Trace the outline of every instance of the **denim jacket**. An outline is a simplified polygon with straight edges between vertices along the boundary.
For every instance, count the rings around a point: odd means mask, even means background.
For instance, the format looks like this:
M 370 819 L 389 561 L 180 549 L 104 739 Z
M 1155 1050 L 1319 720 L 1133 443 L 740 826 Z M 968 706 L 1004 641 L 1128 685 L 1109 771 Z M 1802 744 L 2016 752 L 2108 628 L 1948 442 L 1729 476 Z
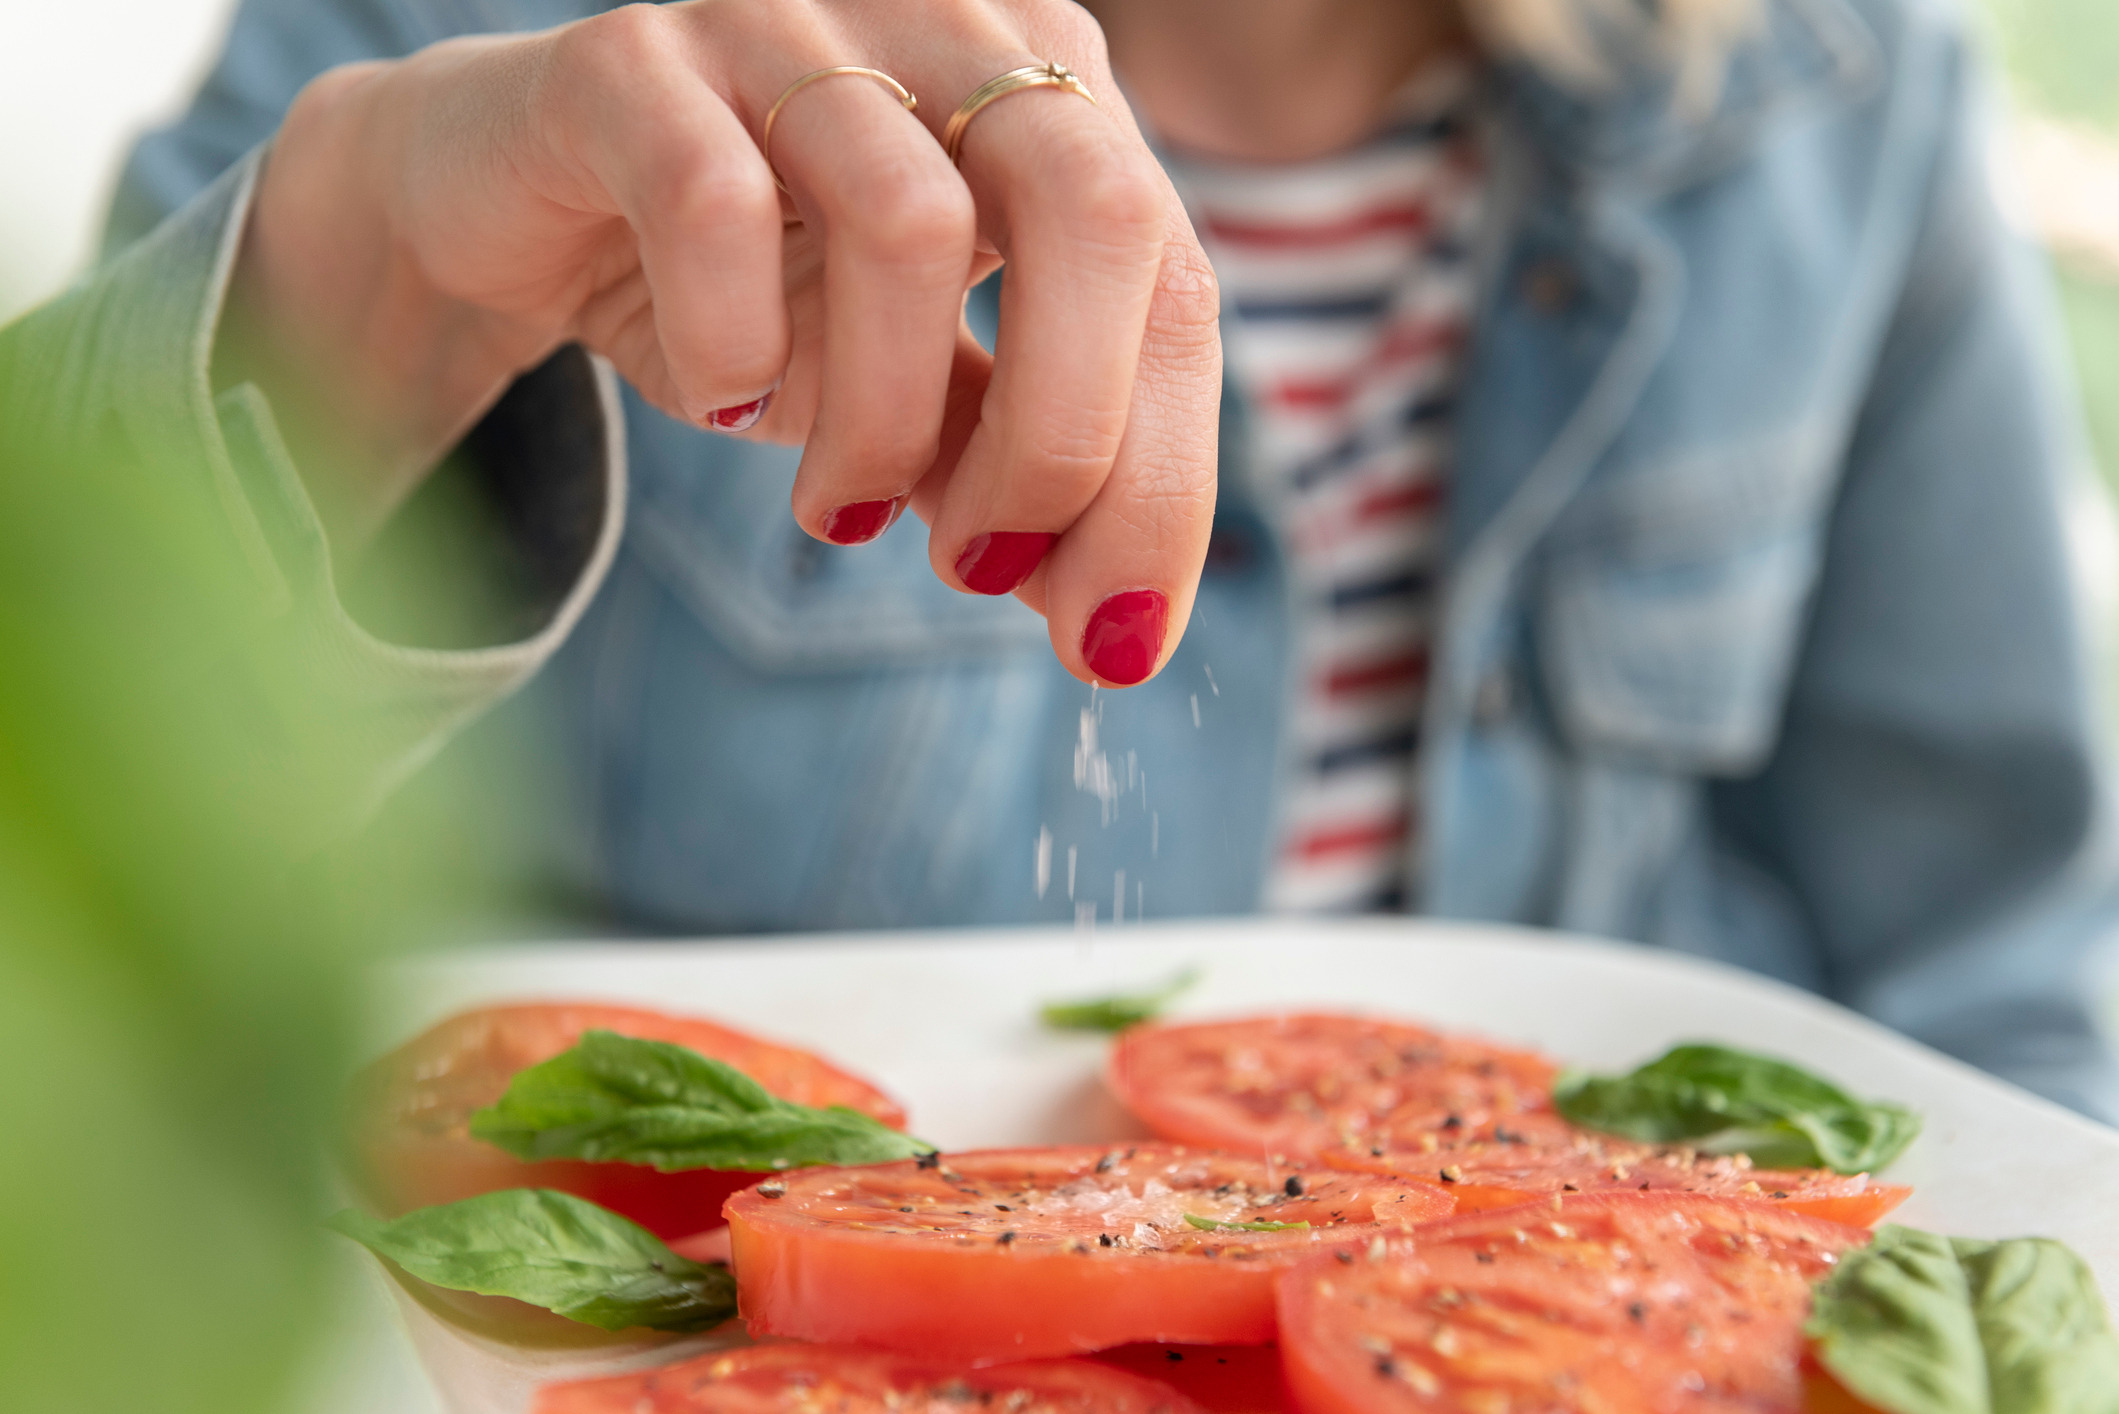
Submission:
M 2078 1109 L 2119 1118 L 2119 1085 L 2097 1014 L 2114 895 L 2088 668 L 2059 510 L 2082 460 L 2041 277 L 1999 222 L 1984 177 L 1973 71 L 1960 18 L 1932 0 L 1770 0 L 1709 112 L 1690 117 L 1650 71 L 1589 99 L 1497 65 L 1486 119 L 1496 198 L 1457 425 L 1443 607 L 1420 751 L 1419 911 L 1632 938 L 1740 965 L 1817 990 Z M 518 705 L 548 725 L 568 786 L 541 835 L 541 869 L 634 926 L 708 932 L 1243 913 L 1258 906 L 1289 762 L 1290 580 L 1269 491 L 1250 475 L 1245 401 L 1228 391 L 1214 547 L 1188 636 L 1156 681 L 1094 695 L 1056 667 L 1042 623 L 1016 602 L 959 596 L 933 579 L 916 523 L 853 551 L 809 541 L 786 510 L 794 454 L 696 433 L 624 394 L 629 527 L 599 590 L 600 555 L 571 560 L 575 600 L 468 697 L 490 702 L 552 654 Z M 241 167 L 308 77 L 343 60 L 401 54 L 454 33 L 547 26 L 600 7 L 590 0 L 246 0 L 221 61 L 187 116 L 142 142 L 116 202 L 114 250 L 171 221 L 206 233 L 241 219 Z M 601 417 L 591 382 L 551 370 L 494 416 Z

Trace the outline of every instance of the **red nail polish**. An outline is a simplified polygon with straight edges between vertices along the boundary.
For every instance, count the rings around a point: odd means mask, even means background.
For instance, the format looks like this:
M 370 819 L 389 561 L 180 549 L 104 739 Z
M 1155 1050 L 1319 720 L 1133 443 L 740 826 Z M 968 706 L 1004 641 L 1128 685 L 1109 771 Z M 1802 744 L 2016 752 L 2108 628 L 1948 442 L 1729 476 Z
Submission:
M 1057 538 L 1057 534 L 1041 532 L 992 532 L 977 536 L 968 542 L 955 562 L 955 570 L 966 587 L 978 594 L 996 596 L 1009 594 L 1022 585 L 1036 568 Z
M 1140 589 L 1119 592 L 1104 599 L 1090 616 L 1082 638 L 1082 654 L 1092 673 L 1103 682 L 1119 687 L 1130 686 L 1145 680 L 1154 668 L 1167 630 L 1169 611 L 1168 597 L 1156 590 Z
M 863 544 L 878 537 L 894 522 L 906 503 L 907 497 L 848 503 L 825 514 L 822 526 L 824 536 L 833 543 L 844 546 Z
M 769 409 L 773 396 L 771 391 L 760 397 L 738 405 L 717 409 L 707 414 L 705 421 L 707 426 L 718 431 L 736 433 L 748 430 L 756 425 Z

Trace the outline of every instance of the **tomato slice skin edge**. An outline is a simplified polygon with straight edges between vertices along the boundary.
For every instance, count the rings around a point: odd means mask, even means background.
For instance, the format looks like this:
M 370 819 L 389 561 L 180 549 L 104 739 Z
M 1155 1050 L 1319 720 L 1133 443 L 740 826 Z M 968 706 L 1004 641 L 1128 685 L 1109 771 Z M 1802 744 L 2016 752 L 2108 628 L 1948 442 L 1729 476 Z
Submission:
M 998 1258 L 991 1251 L 887 1250 L 855 1242 L 815 1243 L 795 1252 L 763 1235 L 734 1206 L 729 1211 L 733 1266 L 739 1274 L 739 1314 L 753 1334 L 915 1351 L 981 1364 L 1082 1354 L 1143 1340 L 1175 1344 L 1265 1344 L 1277 1331 L 1273 1297 L 1277 1268 L 1260 1266 L 1203 1288 L 1189 1260 L 1140 1257 L 1120 1282 L 1068 1253 L 1044 1253 Z M 919 1299 L 892 1303 L 881 1294 L 893 1288 Z M 848 1292 L 874 1293 L 873 1298 L 847 1300 Z

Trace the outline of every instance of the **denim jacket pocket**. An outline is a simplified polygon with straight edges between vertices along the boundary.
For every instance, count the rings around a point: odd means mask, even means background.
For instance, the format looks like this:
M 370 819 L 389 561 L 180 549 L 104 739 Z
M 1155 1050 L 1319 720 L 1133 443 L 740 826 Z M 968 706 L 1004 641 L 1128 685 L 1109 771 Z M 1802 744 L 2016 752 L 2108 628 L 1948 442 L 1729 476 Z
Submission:
M 870 545 L 842 548 L 815 541 L 797 525 L 788 509 L 798 450 L 702 434 L 654 411 L 627 390 L 627 417 L 633 490 L 629 536 L 642 561 L 737 656 L 762 671 L 823 671 L 997 655 L 1042 645 L 1048 640 L 1045 622 L 1015 599 L 962 595 L 940 582 L 929 567 L 925 529 L 916 522 L 896 527 Z
M 1544 555 L 1538 635 L 1539 662 L 1562 734 L 1581 748 L 1655 762 L 1688 774 L 1740 774 L 1756 768 L 1773 750 L 1810 595 L 1819 569 L 1835 460 L 1826 437 L 1806 430 L 1683 452 L 1594 481 L 1556 525 Z

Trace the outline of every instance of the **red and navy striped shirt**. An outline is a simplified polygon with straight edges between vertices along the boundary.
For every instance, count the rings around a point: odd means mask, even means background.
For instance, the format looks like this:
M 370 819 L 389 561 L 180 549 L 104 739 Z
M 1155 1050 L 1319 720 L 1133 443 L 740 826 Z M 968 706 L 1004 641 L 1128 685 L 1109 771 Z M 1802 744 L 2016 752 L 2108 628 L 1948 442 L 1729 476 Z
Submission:
M 1292 725 L 1296 769 L 1285 793 L 1276 867 L 1266 889 L 1267 907 L 1288 911 L 1349 911 L 1403 906 L 1417 823 L 1413 779 L 1434 606 L 1455 386 L 1474 295 L 1471 253 L 1485 183 L 1469 115 L 1472 73 L 1454 65 L 1426 72 L 1404 91 L 1387 128 L 1357 150 L 1287 166 L 1237 165 L 1179 155 L 1170 166 L 1223 286 L 1228 363 L 1255 407 L 1257 492 L 1285 535 L 1295 579 L 1297 688 Z

